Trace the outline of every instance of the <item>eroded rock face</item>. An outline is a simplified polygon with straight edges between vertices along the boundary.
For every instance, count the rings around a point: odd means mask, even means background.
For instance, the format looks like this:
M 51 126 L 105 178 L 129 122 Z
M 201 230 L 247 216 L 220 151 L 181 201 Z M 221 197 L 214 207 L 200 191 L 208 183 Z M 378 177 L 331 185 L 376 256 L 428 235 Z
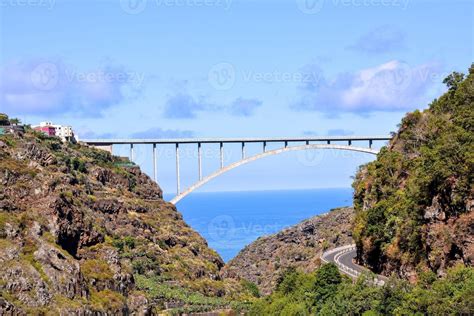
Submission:
M 274 288 L 281 273 L 292 267 L 308 272 L 315 270 L 321 264 L 320 257 L 324 249 L 331 248 L 352 243 L 351 225 L 353 218 L 353 208 L 340 208 L 323 215 L 313 217 L 271 236 L 262 237 L 246 247 L 224 267 L 222 274 L 225 277 L 246 279 L 255 283 L 263 294 L 269 294 Z
M 47 151 L 43 149 L 35 143 L 29 143 L 21 150 L 16 153 L 17 158 L 21 160 L 26 160 L 33 161 L 38 163 L 42 166 L 47 166 L 53 164 L 57 161 L 54 155 Z
M 55 247 L 38 239 L 39 248 L 34 253 L 34 259 L 41 267 L 46 277 L 49 281 L 50 286 L 54 291 L 61 294 L 70 299 L 83 297 L 88 298 L 88 289 L 85 282 L 84 277 L 81 272 L 79 263 L 75 260 Z
M 17 298 L 26 305 L 32 307 L 40 307 L 49 304 L 52 297 L 51 292 L 46 282 L 41 277 L 40 273 L 32 266 L 18 264 L 13 266 L 2 268 L 2 274 L 3 288 L 11 293 L 15 293 Z
M 189 227 L 173 205 L 163 201 L 161 188 L 135 166 L 123 166 L 122 160 L 115 158 L 104 152 L 78 145 L 66 144 L 54 139 L 42 139 L 27 132 L 24 136 L 15 136 L 14 142 L 0 142 L 0 315 L 18 315 L 48 311 L 62 315 L 150 315 L 156 306 L 162 307 L 166 300 L 151 300 L 146 293 L 137 289 L 135 276 L 160 277 L 183 287 L 194 281 L 201 281 L 206 284 L 205 292 L 222 291 L 220 287 L 213 288 L 213 282 L 218 282 L 220 269 L 223 265 L 221 258 L 207 246 L 205 240 Z
M 426 245 L 429 251 L 428 261 L 431 269 L 440 275 L 444 275 L 447 268 L 457 263 L 461 263 L 467 266 L 474 266 L 474 212 L 463 214 L 457 218 L 451 218 L 446 221 L 435 219 L 426 226 Z

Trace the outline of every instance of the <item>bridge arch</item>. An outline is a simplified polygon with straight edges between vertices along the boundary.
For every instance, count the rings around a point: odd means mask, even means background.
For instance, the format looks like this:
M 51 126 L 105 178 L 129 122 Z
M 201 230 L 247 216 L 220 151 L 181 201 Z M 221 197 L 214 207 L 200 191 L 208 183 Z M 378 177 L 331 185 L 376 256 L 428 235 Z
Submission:
M 374 155 L 378 154 L 378 150 L 369 148 L 347 145 L 326 144 L 306 144 L 308 145 L 291 146 L 263 152 L 249 157 L 233 163 L 218 170 L 192 185 L 178 195 L 173 198 L 170 203 L 175 204 L 191 193 L 213 179 L 229 171 L 238 167 L 263 158 L 287 152 L 294 151 L 317 149 L 333 149 L 350 151 L 373 154 Z

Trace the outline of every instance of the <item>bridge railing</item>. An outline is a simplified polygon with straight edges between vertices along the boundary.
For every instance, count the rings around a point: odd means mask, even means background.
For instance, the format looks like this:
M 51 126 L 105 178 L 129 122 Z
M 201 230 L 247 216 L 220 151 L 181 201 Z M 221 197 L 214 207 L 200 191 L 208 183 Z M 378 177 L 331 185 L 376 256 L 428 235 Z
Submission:
M 334 257 L 334 263 L 336 264 L 340 271 L 350 276 L 355 279 L 364 273 L 359 270 L 354 269 L 345 265 L 340 261 L 340 257 L 357 249 L 355 244 L 348 245 L 332 249 L 323 253 L 321 256 L 321 260 L 325 263 L 331 262 L 326 257 L 336 254 Z M 379 286 L 383 286 L 386 282 L 384 280 L 376 276 L 368 280 L 369 283 Z

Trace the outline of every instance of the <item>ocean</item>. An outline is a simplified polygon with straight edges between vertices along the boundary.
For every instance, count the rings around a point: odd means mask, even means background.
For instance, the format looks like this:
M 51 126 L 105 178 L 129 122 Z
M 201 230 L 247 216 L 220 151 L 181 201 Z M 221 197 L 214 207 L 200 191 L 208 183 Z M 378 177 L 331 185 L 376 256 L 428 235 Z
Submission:
M 275 233 L 287 227 L 298 223 L 313 216 L 324 213 L 333 208 L 352 205 L 352 188 L 338 188 L 336 189 L 322 189 L 300 190 L 225 192 L 203 192 L 193 193 L 178 202 L 177 207 L 182 214 L 186 222 L 206 239 L 210 247 L 217 251 L 224 261 L 228 261 L 237 255 L 239 251 L 259 237 Z M 165 200 L 171 200 L 172 194 L 165 194 Z

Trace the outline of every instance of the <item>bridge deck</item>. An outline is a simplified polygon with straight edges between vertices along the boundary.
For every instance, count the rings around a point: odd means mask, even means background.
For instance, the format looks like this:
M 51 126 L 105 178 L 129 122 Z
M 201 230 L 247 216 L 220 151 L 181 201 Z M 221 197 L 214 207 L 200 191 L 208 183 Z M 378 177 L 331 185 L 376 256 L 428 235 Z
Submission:
M 391 140 L 391 136 L 316 136 L 312 137 L 297 137 L 265 138 L 192 138 L 170 139 L 84 139 L 80 141 L 91 145 L 130 144 L 166 144 L 207 143 L 258 143 L 265 142 L 269 143 L 274 142 L 304 142 L 308 141 L 312 142 L 317 141 L 385 141 Z

